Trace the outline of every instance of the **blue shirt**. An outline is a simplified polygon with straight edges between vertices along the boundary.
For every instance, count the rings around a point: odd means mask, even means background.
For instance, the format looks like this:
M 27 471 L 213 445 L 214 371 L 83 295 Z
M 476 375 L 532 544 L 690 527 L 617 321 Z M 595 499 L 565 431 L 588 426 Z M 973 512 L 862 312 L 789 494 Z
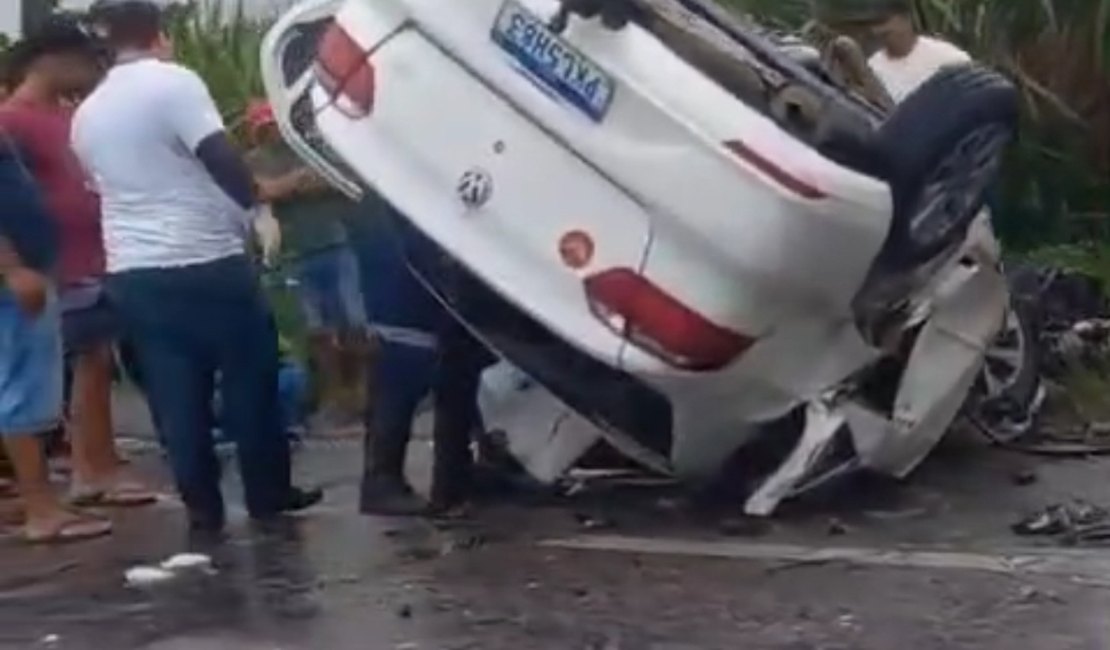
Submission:
M 10 140 L 0 133 L 0 235 L 10 243 L 25 266 L 44 273 L 52 271 L 58 254 L 58 234 L 53 220 L 49 214 L 37 186 L 24 165 Z
M 433 341 L 443 319 L 449 317 L 438 301 L 415 276 L 409 266 L 409 260 L 420 261 L 437 256 L 438 252 L 426 238 L 417 234 L 390 205 L 376 196 L 364 200 L 356 218 L 347 224 L 349 241 L 359 261 L 361 286 L 368 320 L 387 341 L 423 346 Z

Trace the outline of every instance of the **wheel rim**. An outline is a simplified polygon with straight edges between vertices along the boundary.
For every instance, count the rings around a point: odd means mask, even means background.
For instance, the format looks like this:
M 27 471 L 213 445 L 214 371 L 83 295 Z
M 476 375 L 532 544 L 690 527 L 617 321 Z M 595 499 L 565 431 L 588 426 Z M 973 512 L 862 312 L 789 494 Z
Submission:
M 980 374 L 981 397 L 976 400 L 971 416 L 976 425 L 994 441 L 1000 443 L 1010 443 L 1027 434 L 1033 427 L 1035 416 L 1044 400 L 1044 388 L 1038 385 L 1034 394 L 1025 398 L 1013 394 L 1013 390 L 1027 370 L 1026 365 L 1029 361 L 1027 346 L 1032 344 L 1016 312 L 1008 308 L 1002 329 L 985 354 L 984 364 Z M 1028 399 L 1027 403 L 1020 403 L 1019 399 Z
M 1012 309 L 1007 309 L 1004 325 L 1001 331 L 985 354 L 984 366 L 981 374 L 983 381 L 986 400 L 1002 398 L 1014 387 L 1023 372 L 1026 361 L 1026 347 L 1028 343 L 1025 332 L 1016 314 Z
M 910 223 L 910 231 L 914 241 L 929 244 L 942 240 L 948 232 L 980 209 L 983 195 L 1001 163 L 1002 153 L 1010 139 L 1010 129 L 1001 124 L 989 124 L 969 133 L 936 168 L 922 191 L 919 201 L 920 206 Z

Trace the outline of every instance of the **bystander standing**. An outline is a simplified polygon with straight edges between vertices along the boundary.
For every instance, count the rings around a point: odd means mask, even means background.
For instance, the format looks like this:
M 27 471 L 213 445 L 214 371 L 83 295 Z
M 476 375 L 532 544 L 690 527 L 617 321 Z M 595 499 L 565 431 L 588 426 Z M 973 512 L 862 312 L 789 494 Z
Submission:
M 256 203 L 274 188 L 257 186 L 226 133 L 224 124 L 204 82 L 193 71 L 172 62 L 172 45 L 164 30 L 160 6 L 146 0 L 123 0 L 99 4 L 93 19 L 115 54 L 115 64 L 100 85 L 79 107 L 73 125 L 73 146 L 101 196 L 108 273 L 107 287 L 137 352 L 145 387 L 193 528 L 218 531 L 225 524 L 225 509 L 219 486 L 220 470 L 211 433 L 211 402 L 217 376 L 221 387 L 220 424 L 235 443 L 248 512 L 256 520 L 310 507 L 323 497 L 319 490 L 305 491 L 291 486 L 290 448 L 283 433 L 278 406 L 278 341 L 275 323 L 246 248 Z
M 346 430 L 358 424 L 364 408 L 369 349 L 367 322 L 362 301 L 357 261 L 349 245 L 345 223 L 358 216 L 358 205 L 342 195 L 308 167 L 282 139 L 270 105 L 264 101 L 254 101 L 247 110 L 247 120 L 252 148 L 246 160 L 257 178 L 274 183 L 280 192 L 270 196 L 271 209 L 282 231 L 283 256 L 290 264 L 307 331 L 309 351 L 316 381 L 319 407 L 312 429 L 323 432 Z
M 57 276 L 64 346 L 71 374 L 67 423 L 73 463 L 72 501 L 86 505 L 139 505 L 153 502 L 155 495 L 124 477 L 114 443 L 111 403 L 114 344 L 117 330 L 114 311 L 103 290 L 102 282 L 105 268 L 98 197 L 89 189 L 86 177 L 70 147 L 70 128 L 73 112 L 72 104 L 93 88 L 103 72 L 96 43 L 75 22 L 60 18 L 49 21 L 38 32 L 16 44 L 9 58 L 14 84 L 10 97 L 0 108 L 0 127 L 12 139 L 43 194 L 48 209 L 58 228 L 60 248 Z

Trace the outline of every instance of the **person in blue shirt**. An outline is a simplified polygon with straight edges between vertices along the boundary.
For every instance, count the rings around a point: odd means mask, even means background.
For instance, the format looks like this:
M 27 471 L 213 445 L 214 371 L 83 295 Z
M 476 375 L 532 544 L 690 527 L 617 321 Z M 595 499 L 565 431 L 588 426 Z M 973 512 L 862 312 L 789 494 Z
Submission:
M 430 241 L 409 227 L 403 227 L 403 217 L 381 199 L 366 200 L 362 219 L 348 225 L 351 243 L 359 260 L 367 315 L 380 343 L 375 366 L 373 413 L 368 429 L 359 507 L 364 514 L 404 515 L 445 513 L 465 504 L 472 495 L 474 460 L 471 448 L 472 436 L 483 428 L 477 400 L 482 371 L 494 362 L 496 358 L 451 315 L 413 274 L 408 264 L 442 264 L 442 255 Z M 406 453 L 418 407 L 432 393 L 435 408 L 433 478 L 429 504 L 417 497 L 404 474 Z
M 0 231 L 0 439 L 15 471 L 17 488 L 25 508 L 24 538 L 31 543 L 66 541 L 96 537 L 110 533 L 111 522 L 65 508 L 50 484 L 42 437 L 61 423 L 63 403 L 63 362 L 60 313 L 53 286 L 52 273 L 58 254 L 58 235 L 35 184 L 10 139 L 0 131 Z

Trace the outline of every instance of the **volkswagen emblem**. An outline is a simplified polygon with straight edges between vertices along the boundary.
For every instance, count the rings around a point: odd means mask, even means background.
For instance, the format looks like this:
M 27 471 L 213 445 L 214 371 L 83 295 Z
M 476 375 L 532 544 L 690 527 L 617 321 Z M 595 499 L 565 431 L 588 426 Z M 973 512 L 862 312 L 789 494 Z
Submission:
M 465 205 L 470 209 L 480 208 L 488 202 L 493 192 L 493 181 L 491 175 L 486 171 L 480 168 L 472 168 L 464 173 L 457 184 L 457 194 Z

